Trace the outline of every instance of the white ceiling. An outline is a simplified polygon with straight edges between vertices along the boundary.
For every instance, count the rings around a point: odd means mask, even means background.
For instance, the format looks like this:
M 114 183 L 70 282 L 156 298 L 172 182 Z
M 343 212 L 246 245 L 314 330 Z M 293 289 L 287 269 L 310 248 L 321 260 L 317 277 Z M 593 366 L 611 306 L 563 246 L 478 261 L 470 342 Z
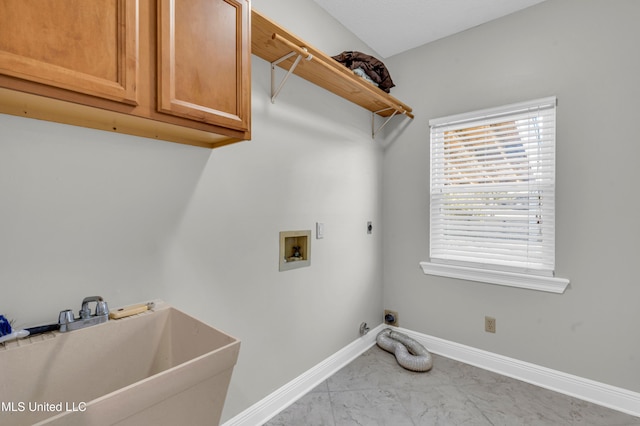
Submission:
M 372 48 L 384 58 L 462 31 L 531 6 L 546 0 L 313 0 Z

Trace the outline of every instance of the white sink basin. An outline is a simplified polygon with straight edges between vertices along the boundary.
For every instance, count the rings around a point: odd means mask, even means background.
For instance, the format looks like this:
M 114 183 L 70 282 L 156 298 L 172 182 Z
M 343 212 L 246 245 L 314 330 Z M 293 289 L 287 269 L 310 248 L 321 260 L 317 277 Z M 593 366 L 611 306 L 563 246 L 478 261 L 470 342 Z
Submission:
M 241 346 L 238 340 L 159 301 L 153 311 L 66 333 L 52 333 L 7 343 L 4 348 L 0 346 L 0 425 L 62 425 L 66 426 L 109 425 L 218 425 L 231 376 Z

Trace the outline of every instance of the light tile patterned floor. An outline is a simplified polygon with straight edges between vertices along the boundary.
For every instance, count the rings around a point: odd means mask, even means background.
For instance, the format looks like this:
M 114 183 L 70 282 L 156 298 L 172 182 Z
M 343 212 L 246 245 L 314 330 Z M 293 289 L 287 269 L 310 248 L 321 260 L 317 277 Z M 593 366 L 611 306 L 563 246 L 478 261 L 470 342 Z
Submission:
M 434 368 L 426 373 L 409 372 L 398 365 L 393 355 L 375 346 L 369 350 L 268 422 L 264 426 L 374 426 L 378 425 L 395 426 L 415 426 L 432 425 L 455 426 L 462 425 L 487 426 L 554 425 L 625 426 L 640 425 L 640 418 L 635 417 L 547 390 L 433 354 Z

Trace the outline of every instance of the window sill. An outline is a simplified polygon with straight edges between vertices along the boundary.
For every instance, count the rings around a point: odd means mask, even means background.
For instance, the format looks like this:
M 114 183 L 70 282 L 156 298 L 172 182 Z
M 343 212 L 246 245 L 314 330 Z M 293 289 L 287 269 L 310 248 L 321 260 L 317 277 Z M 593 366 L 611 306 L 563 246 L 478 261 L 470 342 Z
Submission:
M 425 274 L 454 278 L 485 283 L 515 287 L 560 294 L 564 293 L 569 283 L 569 279 L 543 276 L 531 275 L 520 273 L 508 272 L 453 265 L 430 263 L 432 262 L 420 262 L 420 266 Z

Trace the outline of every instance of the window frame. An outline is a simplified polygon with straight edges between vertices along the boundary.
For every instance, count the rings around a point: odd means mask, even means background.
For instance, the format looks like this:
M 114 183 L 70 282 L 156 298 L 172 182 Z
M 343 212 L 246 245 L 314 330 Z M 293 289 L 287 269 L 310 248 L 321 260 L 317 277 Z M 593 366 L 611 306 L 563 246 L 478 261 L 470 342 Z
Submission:
M 443 258 L 431 258 L 434 245 L 432 229 L 433 225 L 433 219 L 430 209 L 430 230 L 429 237 L 430 257 L 429 261 L 420 262 L 420 266 L 425 274 L 530 289 L 562 294 L 566 289 L 569 283 L 568 279 L 555 277 L 555 250 L 553 246 L 555 242 L 555 227 L 552 227 L 552 246 L 550 250 L 551 265 L 541 266 L 531 269 L 523 267 L 511 267 L 505 259 L 502 265 L 476 261 L 454 260 Z M 556 96 L 545 98 L 460 114 L 429 120 L 430 128 L 446 126 L 455 123 L 464 123 L 466 129 L 472 129 L 488 119 L 505 116 L 508 123 L 509 117 L 524 111 L 544 107 L 553 109 L 554 125 L 555 127 L 555 110 L 557 106 Z M 429 193 L 431 203 L 434 189 L 433 174 L 430 172 Z M 549 176 L 555 192 L 555 167 Z M 553 212 L 552 221 L 555 221 L 555 206 L 552 202 Z M 432 166 L 432 150 L 430 148 L 430 169 Z M 430 130 L 430 146 L 433 142 L 433 134 Z M 555 166 L 555 150 L 552 154 L 552 162 Z M 555 148 L 555 128 L 552 142 Z M 444 176 L 438 175 L 439 179 Z

